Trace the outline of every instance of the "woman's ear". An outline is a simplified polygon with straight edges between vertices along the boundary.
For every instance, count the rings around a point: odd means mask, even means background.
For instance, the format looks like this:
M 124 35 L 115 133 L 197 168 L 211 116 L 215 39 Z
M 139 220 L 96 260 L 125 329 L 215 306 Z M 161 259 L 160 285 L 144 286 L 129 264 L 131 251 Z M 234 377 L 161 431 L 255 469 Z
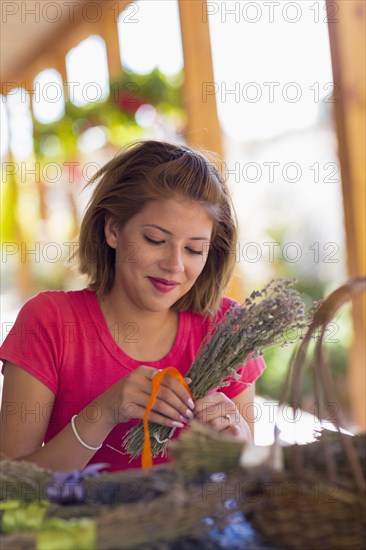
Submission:
M 118 225 L 116 221 L 111 217 L 106 215 L 104 228 L 105 238 L 107 243 L 111 248 L 116 249 L 118 244 Z

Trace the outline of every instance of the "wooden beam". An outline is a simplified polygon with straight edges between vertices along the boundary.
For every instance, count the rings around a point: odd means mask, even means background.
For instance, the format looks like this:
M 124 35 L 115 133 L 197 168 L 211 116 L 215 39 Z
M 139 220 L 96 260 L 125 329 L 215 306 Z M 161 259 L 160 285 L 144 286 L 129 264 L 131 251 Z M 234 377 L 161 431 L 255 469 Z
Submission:
M 200 147 L 223 156 L 222 134 L 217 112 L 216 95 L 211 93 L 214 88 L 214 77 L 208 17 L 206 0 L 201 1 L 195 0 L 179 0 L 180 23 L 184 58 L 184 101 L 187 120 L 185 136 L 186 140 L 190 145 Z M 246 292 L 243 275 L 239 265 L 237 264 L 232 277 L 225 291 L 225 295 L 242 302 Z
M 21 59 L 12 67 L 12 71 L 2 75 L 1 88 L 1 93 L 5 95 L 10 91 L 9 84 L 22 85 L 26 74 L 28 83 L 43 69 L 54 66 L 51 62 L 55 53 L 57 60 L 66 56 L 69 50 L 85 38 L 93 34 L 99 34 L 99 30 L 104 27 L 104 19 L 109 22 L 108 32 L 114 36 L 102 36 L 106 41 L 109 61 L 114 73 L 117 55 L 119 60 L 119 48 L 118 41 L 113 46 L 117 36 L 117 30 L 111 27 L 111 21 L 114 20 L 117 28 L 117 17 L 133 0 L 99 0 L 101 17 L 96 17 L 95 22 L 85 19 L 85 6 L 90 0 L 81 0 L 74 5 L 72 21 L 64 20 L 54 25 L 54 31 L 51 36 L 46 36 L 44 40 L 35 47 L 30 43 L 28 54 Z
M 185 137 L 188 143 L 203 147 L 222 156 L 222 144 L 220 126 L 218 120 L 215 95 L 206 93 L 207 87 L 214 84 L 214 80 L 208 18 L 202 16 L 207 8 L 206 1 L 188 0 L 179 0 L 179 9 L 184 61 L 184 99 L 187 118 L 186 133 Z
M 116 10 L 116 6 L 113 6 L 113 10 L 107 7 L 106 2 L 104 5 L 104 12 L 103 17 L 100 22 L 99 31 L 100 36 L 103 38 L 106 44 L 110 80 L 113 81 L 121 76 L 122 70 L 122 66 L 120 54 L 118 28 L 118 16 L 131 2 L 124 1 L 119 10 Z
M 51 36 L 45 36 L 44 40 L 40 42 L 35 46 L 33 44 L 29 44 L 29 49 L 27 54 L 12 67 L 12 72 L 3 76 L 4 81 L 17 82 L 21 82 L 23 74 L 25 73 L 29 74 L 29 69 L 36 64 L 37 68 L 36 71 L 38 72 L 43 69 L 43 58 L 49 57 L 50 52 L 56 49 L 58 44 L 65 44 L 66 38 L 71 31 L 83 21 L 83 12 L 84 4 L 89 0 L 83 0 L 77 2 L 73 11 L 73 16 L 71 21 L 67 18 L 54 25 L 54 31 Z M 36 73 L 35 71 L 33 77 Z
M 347 250 L 348 271 L 350 276 L 366 274 L 366 184 L 365 180 L 366 166 L 365 158 L 366 144 L 366 112 L 365 108 L 366 84 L 365 27 L 366 29 L 365 4 L 363 0 L 333 1 L 327 0 L 328 22 L 334 81 L 336 88 L 336 100 L 333 105 L 338 138 L 338 149 L 341 166 L 342 184 Z M 365 362 L 366 306 L 366 295 L 353 303 L 354 341 L 350 356 L 348 376 L 350 399 L 354 421 L 359 428 L 366 430 L 366 416 L 365 397 L 366 385 Z

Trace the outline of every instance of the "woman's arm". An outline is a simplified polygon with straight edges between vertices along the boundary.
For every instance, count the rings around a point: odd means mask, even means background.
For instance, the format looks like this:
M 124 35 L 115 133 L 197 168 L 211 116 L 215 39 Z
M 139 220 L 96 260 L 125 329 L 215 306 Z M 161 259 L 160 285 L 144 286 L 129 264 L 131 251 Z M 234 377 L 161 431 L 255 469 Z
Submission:
M 2 451 L 5 457 L 14 460 L 24 460 L 52 470 L 63 471 L 83 468 L 90 461 L 96 450 L 92 451 L 83 446 L 74 434 L 70 423 L 60 432 L 42 447 L 55 397 L 52 391 L 25 370 L 7 361 L 5 369 L 0 430 L 0 436 L 3 446 Z M 152 376 L 157 370 L 143 365 L 113 385 L 78 413 L 75 423 L 77 432 L 81 439 L 90 446 L 98 447 L 118 423 L 128 422 L 132 418 L 143 418 L 150 398 Z M 194 406 L 189 394 L 179 381 L 168 377 L 161 386 L 149 417 L 152 421 L 171 427 L 181 427 L 194 415 L 191 410 Z M 89 406 L 98 410 L 98 419 L 90 421 L 87 412 Z
M 83 447 L 76 438 L 69 423 L 62 431 L 42 447 L 55 397 L 52 391 L 25 370 L 7 362 L 5 367 L 0 426 L 0 438 L 2 445 L 2 451 L 4 458 L 31 462 L 43 467 L 59 471 L 82 469 L 90 460 L 95 453 Z M 113 427 L 106 415 L 95 422 L 86 422 L 83 414 L 79 413 L 75 423 L 80 437 L 91 446 L 96 447 L 102 443 Z
M 246 389 L 235 397 L 232 398 L 232 400 L 236 406 L 240 414 L 244 419 L 248 425 L 253 439 L 254 439 L 254 433 L 255 425 L 254 427 L 255 419 L 254 403 L 255 393 L 255 387 L 254 383 Z

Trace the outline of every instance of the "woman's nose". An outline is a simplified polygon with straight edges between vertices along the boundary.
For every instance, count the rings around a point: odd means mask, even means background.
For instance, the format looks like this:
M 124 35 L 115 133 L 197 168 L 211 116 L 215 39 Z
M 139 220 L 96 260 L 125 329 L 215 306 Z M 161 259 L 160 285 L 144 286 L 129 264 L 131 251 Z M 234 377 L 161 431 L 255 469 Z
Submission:
M 164 257 L 160 262 L 160 268 L 176 273 L 184 271 L 184 266 L 182 252 L 178 247 L 174 247 L 169 249 Z

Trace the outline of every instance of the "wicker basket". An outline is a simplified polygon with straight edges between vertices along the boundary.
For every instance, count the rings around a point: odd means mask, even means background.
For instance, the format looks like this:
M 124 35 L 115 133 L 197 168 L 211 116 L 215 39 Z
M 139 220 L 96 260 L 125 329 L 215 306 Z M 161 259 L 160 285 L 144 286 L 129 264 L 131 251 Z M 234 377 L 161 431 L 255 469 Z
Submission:
M 275 541 L 282 548 L 302 549 L 319 548 L 332 550 L 339 549 L 360 549 L 366 547 L 366 498 L 364 473 L 365 465 L 365 436 L 352 437 L 341 431 L 342 417 L 338 406 L 334 406 L 334 421 L 337 431 L 332 433 L 324 431 L 319 441 L 310 445 L 295 445 L 287 449 L 284 472 L 276 472 L 273 467 L 273 454 L 267 464 L 250 474 L 250 480 L 253 490 L 243 504 L 248 518 L 267 540 Z M 356 277 L 335 291 L 323 302 L 315 313 L 304 339 L 292 359 L 280 404 L 287 400 L 295 409 L 300 408 L 301 380 L 309 345 L 316 331 L 320 333 L 314 352 L 312 364 L 316 400 L 320 403 L 319 412 L 327 410 L 324 404 L 337 402 L 324 351 L 324 341 L 327 325 L 342 305 L 366 289 L 366 277 Z

